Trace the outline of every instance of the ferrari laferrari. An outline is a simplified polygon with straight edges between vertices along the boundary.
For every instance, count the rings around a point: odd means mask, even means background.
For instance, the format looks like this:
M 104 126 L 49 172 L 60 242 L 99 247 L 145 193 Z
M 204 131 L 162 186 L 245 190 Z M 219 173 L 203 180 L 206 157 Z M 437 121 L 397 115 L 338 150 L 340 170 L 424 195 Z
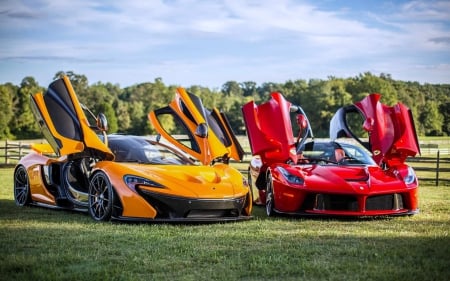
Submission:
M 227 162 L 230 158 L 242 159 L 242 149 L 230 134 L 231 130 L 224 115 L 219 114 L 220 119 L 207 115 L 208 110 L 204 109 L 200 100 L 195 95 L 188 95 L 181 87 L 176 94 L 175 102 L 160 111 L 173 113 L 181 124 L 189 123 L 183 127 L 194 131 L 187 133 L 186 141 L 194 145 L 194 156 L 187 155 L 188 149 L 180 150 L 163 139 L 158 135 L 152 139 L 138 136 L 120 135 L 107 135 L 107 119 L 102 113 L 96 116 L 80 103 L 68 78 L 64 77 L 51 83 L 45 93 L 36 93 L 31 96 L 31 107 L 35 117 L 48 143 L 33 145 L 33 151 L 21 159 L 14 171 L 14 195 L 16 204 L 20 206 L 31 205 L 88 212 L 95 221 L 117 220 L 179 222 L 228 221 L 251 219 L 252 199 L 246 179 L 235 169 L 229 166 Z M 179 109 L 190 117 L 187 121 Z M 216 152 L 220 152 L 220 157 L 216 157 Z
M 339 109 L 332 118 L 330 124 L 330 138 L 326 140 L 316 140 L 313 135 L 309 121 L 301 106 L 295 105 L 286 100 L 280 93 L 272 93 L 269 101 L 258 105 L 251 101 L 245 104 L 242 108 L 247 133 L 253 157 L 248 168 L 248 180 L 252 190 L 254 203 L 265 207 L 268 216 L 279 213 L 297 215 L 364 217 L 403 215 L 411 215 L 419 213 L 418 200 L 418 181 L 414 170 L 405 163 L 406 158 L 420 153 L 417 137 L 411 112 L 405 105 L 400 102 L 393 106 L 384 105 L 380 102 L 381 94 L 370 94 L 361 101 Z M 298 126 L 298 133 L 294 137 L 293 130 L 294 125 Z

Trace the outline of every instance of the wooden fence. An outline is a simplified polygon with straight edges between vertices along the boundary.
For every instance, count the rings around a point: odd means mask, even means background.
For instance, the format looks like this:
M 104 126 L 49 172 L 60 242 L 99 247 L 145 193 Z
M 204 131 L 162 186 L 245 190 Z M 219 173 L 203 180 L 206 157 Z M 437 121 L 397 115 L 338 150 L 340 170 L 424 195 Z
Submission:
M 2 164 L 7 165 L 13 165 L 18 162 L 21 158 L 30 152 L 30 148 L 31 148 L 30 144 L 21 142 L 15 142 L 6 140 L 3 147 L 0 147 L 0 158 L 4 160 Z
M 450 158 L 446 157 L 441 157 L 441 154 L 439 150 L 436 151 L 436 157 L 416 157 L 408 158 L 407 162 L 411 163 L 411 166 L 413 166 L 415 171 L 418 172 L 422 171 L 427 172 L 432 172 L 436 175 L 432 178 L 428 177 L 419 177 L 419 180 L 431 181 L 435 181 L 435 185 L 439 186 L 440 182 L 450 183 Z
M 450 183 L 450 157 L 442 157 L 440 150 L 433 146 L 430 146 L 425 149 L 432 149 L 431 153 L 436 152 L 436 157 L 424 157 L 424 156 L 408 158 L 407 161 L 413 166 L 415 171 L 419 172 L 419 175 L 421 171 L 426 172 L 431 172 L 436 176 L 432 177 L 419 177 L 419 180 L 434 181 L 437 187 L 441 183 Z M 14 166 L 20 159 L 31 151 L 30 143 L 10 141 L 6 140 L 3 147 L 0 147 L 0 157 L 3 161 L 0 160 L 0 166 Z M 448 149 L 444 149 L 444 155 L 448 155 Z M 251 159 L 250 155 L 246 158 Z

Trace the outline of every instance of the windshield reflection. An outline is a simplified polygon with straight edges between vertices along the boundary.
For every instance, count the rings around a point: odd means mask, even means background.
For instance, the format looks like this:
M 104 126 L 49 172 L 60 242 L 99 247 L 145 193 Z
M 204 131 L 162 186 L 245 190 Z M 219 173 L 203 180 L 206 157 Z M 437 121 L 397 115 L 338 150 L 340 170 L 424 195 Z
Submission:
M 134 162 L 147 164 L 164 165 L 192 165 L 195 163 L 182 154 L 170 147 L 166 145 L 139 137 L 133 136 L 110 136 L 108 145 L 114 154 L 116 162 Z

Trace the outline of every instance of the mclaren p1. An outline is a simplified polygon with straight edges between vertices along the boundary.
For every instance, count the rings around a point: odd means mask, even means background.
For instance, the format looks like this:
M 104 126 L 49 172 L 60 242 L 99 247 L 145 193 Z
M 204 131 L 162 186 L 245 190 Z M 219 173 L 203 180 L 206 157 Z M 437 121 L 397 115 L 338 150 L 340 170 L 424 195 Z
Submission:
M 36 93 L 31 96 L 31 107 L 37 121 L 48 143 L 33 146 L 33 151 L 21 159 L 14 171 L 14 194 L 16 205 L 35 205 L 54 208 L 85 211 L 95 220 L 166 221 L 192 222 L 245 220 L 251 218 L 252 201 L 246 179 L 225 161 L 231 158 L 241 159 L 243 154 L 240 145 L 234 140 L 224 114 L 217 118 L 207 115 L 212 112 L 204 109 L 200 99 L 193 95 L 189 95 L 181 88 L 177 91 L 175 101 L 171 105 L 158 111 L 173 113 L 181 124 L 189 123 L 183 127 L 193 130 L 186 133 L 189 142 L 195 145 L 192 156 L 163 140 L 159 136 L 153 139 L 136 136 L 122 135 L 106 135 L 107 121 L 104 115 L 95 116 L 79 102 L 68 77 L 64 77 L 51 83 L 45 93 Z M 161 123 L 154 124 L 161 128 Z M 186 119 L 186 115 L 194 119 Z M 220 151 L 220 157 L 215 153 Z M 182 112 L 176 110 L 182 108 Z

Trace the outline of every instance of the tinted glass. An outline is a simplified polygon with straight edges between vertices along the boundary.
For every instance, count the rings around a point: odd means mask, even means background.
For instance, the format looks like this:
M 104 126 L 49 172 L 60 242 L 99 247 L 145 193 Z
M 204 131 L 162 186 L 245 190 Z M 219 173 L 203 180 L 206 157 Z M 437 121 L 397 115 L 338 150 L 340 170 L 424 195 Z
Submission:
M 310 142 L 305 145 L 305 149 L 303 151 L 303 156 L 307 159 L 314 162 L 315 161 L 319 162 L 321 161 L 325 161 L 325 163 L 334 163 L 335 150 L 340 148 L 344 150 L 346 158 L 339 164 L 350 165 L 376 165 L 368 151 L 364 148 L 359 146 L 354 145 L 345 143 L 325 142 Z
M 119 138 L 109 137 L 109 146 L 115 156 L 115 162 L 134 162 L 150 164 L 165 165 L 193 165 L 192 161 L 168 147 L 158 143 L 148 141 L 142 138 L 129 136 Z
M 79 122 L 75 112 L 73 104 L 63 80 L 57 80 L 50 85 L 47 91 L 44 95 L 44 99 L 48 112 L 55 127 L 59 134 L 65 137 L 76 140 L 81 141 L 82 139 Z

